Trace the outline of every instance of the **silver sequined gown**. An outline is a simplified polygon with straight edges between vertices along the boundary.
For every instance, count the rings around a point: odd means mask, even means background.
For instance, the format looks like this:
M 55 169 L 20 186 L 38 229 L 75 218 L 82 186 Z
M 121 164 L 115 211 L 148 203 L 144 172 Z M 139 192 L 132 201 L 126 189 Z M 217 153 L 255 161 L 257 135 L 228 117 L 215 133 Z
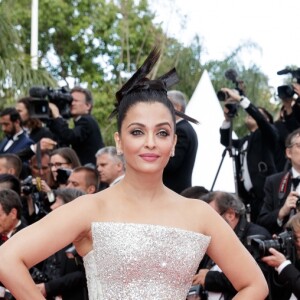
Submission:
M 105 223 L 97 222 L 92 224 L 93 250 L 84 257 L 89 293 L 89 300 L 185 300 L 192 281 L 193 276 L 210 242 L 210 237 L 197 233 L 180 229 L 156 225 L 124 223 L 115 223 L 111 222 Z

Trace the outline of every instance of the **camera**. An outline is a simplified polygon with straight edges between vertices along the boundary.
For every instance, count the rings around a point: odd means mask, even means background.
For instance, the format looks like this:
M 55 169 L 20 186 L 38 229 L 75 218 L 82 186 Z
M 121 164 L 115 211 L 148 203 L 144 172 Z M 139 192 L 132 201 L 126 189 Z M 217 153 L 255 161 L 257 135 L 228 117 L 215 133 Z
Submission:
M 278 235 L 276 239 L 266 240 L 260 238 L 260 236 L 249 236 L 248 238 L 250 241 L 250 251 L 255 259 L 258 259 L 270 255 L 269 248 L 273 248 L 278 251 L 282 253 L 285 257 L 295 263 L 296 257 L 296 250 L 294 240 L 294 235 L 291 229 L 288 229 Z
M 41 187 L 40 184 L 41 178 L 37 177 L 36 178 L 36 184 L 33 183 L 33 177 L 30 175 L 24 179 L 21 183 L 21 191 L 25 200 L 29 195 L 34 203 L 38 209 L 38 213 L 37 214 L 41 217 L 47 215 L 50 210 L 50 205 L 51 205 L 50 201 L 47 196 L 47 194 L 41 191 Z
M 230 69 L 225 72 L 225 78 L 231 81 L 234 85 L 234 89 L 240 96 L 244 95 L 244 91 L 242 87 L 242 86 L 244 82 L 243 81 L 238 79 L 238 75 L 236 71 L 234 69 Z M 237 103 L 227 103 L 226 102 L 225 107 L 229 110 L 228 115 L 231 119 L 232 118 L 237 114 L 237 110 L 238 108 Z M 229 97 L 228 93 L 224 92 L 220 90 L 220 91 L 217 92 L 217 97 L 219 101 L 226 101 Z
M 200 285 L 193 285 L 189 290 L 188 294 L 187 295 L 186 300 L 207 300 L 208 298 L 208 292 Z
M 49 280 L 48 276 L 39 270 L 38 268 L 34 267 L 30 269 L 30 274 L 33 280 L 36 284 L 43 283 L 45 283 L 49 281 Z
M 295 95 L 295 92 L 292 85 L 281 85 L 283 86 L 278 86 L 277 89 L 278 97 L 284 100 L 284 99 L 291 98 Z M 280 75 L 291 74 L 293 79 L 298 83 L 300 84 L 300 68 L 296 69 L 287 68 L 277 72 L 277 75 Z
M 72 172 L 72 170 L 70 169 L 59 168 L 58 170 L 57 168 L 57 175 L 56 180 L 58 184 L 67 184 L 68 179 L 70 175 Z
M 32 179 L 33 179 L 31 175 L 30 175 L 24 179 L 21 183 L 21 190 L 23 194 L 27 196 L 33 193 L 39 192 L 38 191 L 36 185 L 33 184 Z
M 49 87 L 41 87 L 35 86 L 37 87 L 30 87 L 29 94 L 32 99 L 30 101 L 29 113 L 32 118 L 38 118 L 43 120 L 47 120 L 50 116 L 49 103 L 50 102 L 54 104 L 58 107 L 60 113 L 63 118 L 67 119 L 71 117 L 70 110 L 70 106 L 73 99 L 72 96 L 65 87 L 58 89 L 53 89 Z

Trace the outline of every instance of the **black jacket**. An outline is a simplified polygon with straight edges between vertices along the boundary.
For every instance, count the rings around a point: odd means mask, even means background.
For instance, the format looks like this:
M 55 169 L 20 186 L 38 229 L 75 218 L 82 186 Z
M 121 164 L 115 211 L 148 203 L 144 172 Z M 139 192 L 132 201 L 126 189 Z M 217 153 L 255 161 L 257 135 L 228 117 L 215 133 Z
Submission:
M 192 183 L 192 177 L 193 169 L 198 147 L 198 142 L 197 135 L 194 129 L 190 123 L 186 120 L 182 119 L 176 124 L 176 128 L 177 142 L 175 149 L 175 156 L 171 157 L 167 165 L 164 170 L 163 175 L 163 181 L 165 185 L 177 193 L 181 193 L 185 188 L 191 187 Z
M 229 300 L 233 298 L 237 292 L 229 280 L 223 272 L 215 271 L 210 271 L 206 274 L 205 281 L 205 290 L 215 292 L 222 293 L 225 300 Z M 242 243 L 251 251 L 250 247 L 248 245 L 248 237 L 255 235 L 259 235 L 264 237 L 267 239 L 271 239 L 271 234 L 264 228 L 256 224 L 249 222 L 247 222 L 245 217 L 241 217 L 239 221 L 234 230 L 236 234 Z M 199 267 L 197 272 L 201 269 L 206 268 L 210 268 L 214 264 L 210 258 L 206 254 L 205 257 L 202 261 Z M 269 268 L 263 263 L 259 261 L 259 265 L 265 275 L 267 277 Z
M 251 207 L 254 216 L 253 220 L 254 222 L 262 205 L 264 193 L 263 190 L 266 177 L 277 172 L 276 166 L 274 160 L 275 150 L 278 145 L 279 136 L 275 127 L 270 123 L 266 119 L 254 105 L 250 103 L 249 107 L 245 109 L 247 113 L 255 119 L 259 128 L 248 135 L 241 138 L 232 140 L 232 146 L 238 151 L 237 156 L 235 161 L 238 186 L 238 195 L 246 202 L 251 202 L 251 200 L 255 199 L 255 207 Z M 242 167 L 240 163 L 243 150 L 243 146 L 246 141 L 248 141 L 247 154 L 247 163 L 250 177 L 253 187 L 250 194 L 245 189 L 242 180 L 241 182 Z M 230 129 L 220 129 L 221 139 L 221 144 L 227 147 L 229 146 L 229 139 Z
M 60 117 L 54 119 L 49 122 L 49 127 L 54 134 L 59 138 L 59 142 L 61 146 L 71 146 L 77 154 L 79 158 L 82 165 L 88 164 L 89 163 L 96 164 L 96 160 L 95 155 L 98 150 L 104 146 L 100 129 L 96 120 L 90 115 L 86 114 L 81 116 L 77 121 L 74 121 L 74 128 L 70 129 L 66 120 Z
M 257 223 L 266 228 L 273 234 L 276 234 L 282 231 L 284 224 L 288 221 L 289 217 L 288 215 L 284 220 L 282 226 L 279 226 L 277 222 L 278 215 L 280 208 L 284 205 L 285 201 L 291 190 L 292 181 L 291 180 L 291 175 L 290 171 L 286 172 L 281 172 L 267 177 L 265 184 L 264 191 L 265 195 L 263 205 L 257 220 Z M 284 180 L 286 177 L 286 181 Z
M 88 299 L 87 293 L 86 278 L 82 261 L 81 257 L 72 258 L 68 258 L 65 252 L 69 247 L 68 246 L 54 254 L 56 261 L 57 267 L 57 275 L 52 279 L 45 283 L 47 298 L 52 299 L 52 297 L 60 295 L 63 300 L 84 300 Z M 46 265 L 49 259 L 45 261 Z

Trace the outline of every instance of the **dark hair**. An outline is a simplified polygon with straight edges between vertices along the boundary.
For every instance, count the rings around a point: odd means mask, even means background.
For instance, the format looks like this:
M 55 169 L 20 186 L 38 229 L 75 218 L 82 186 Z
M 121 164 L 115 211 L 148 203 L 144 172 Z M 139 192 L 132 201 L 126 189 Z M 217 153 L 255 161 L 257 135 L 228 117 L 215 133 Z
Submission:
M 201 199 L 208 203 L 215 201 L 217 207 L 220 214 L 221 215 L 225 213 L 229 208 L 233 209 L 236 214 L 236 215 L 240 216 L 244 214 L 245 214 L 245 206 L 244 204 L 239 198 L 232 194 L 227 192 L 219 191 L 212 191 L 214 192 L 209 192 L 209 193 L 202 196 Z
M 174 124 L 174 129 L 176 126 L 175 114 L 192 122 L 199 123 L 194 119 L 189 117 L 182 112 L 176 111 L 172 103 L 167 96 L 167 88 L 178 82 L 178 77 L 175 68 L 174 68 L 162 76 L 155 80 L 152 80 L 146 77 L 152 70 L 160 56 L 160 51 L 155 47 L 142 65 L 122 87 L 116 94 L 117 101 L 115 104 L 115 108 L 110 117 L 117 115 L 117 121 L 118 131 L 120 132 L 123 121 L 129 109 L 139 102 L 151 103 L 156 102 L 163 104 L 171 113 Z
M 174 128 L 176 128 L 175 110 L 173 105 L 169 99 L 168 100 L 166 92 L 154 90 L 148 89 L 150 90 L 144 91 L 144 90 L 131 93 L 123 97 L 123 98 L 119 106 L 119 110 L 117 118 L 117 121 L 118 131 L 121 132 L 121 126 L 130 108 L 134 106 L 135 104 L 143 102 L 146 103 L 152 103 L 157 102 L 162 104 L 170 111 L 174 125 Z
M 15 122 L 18 120 L 19 120 L 21 124 L 21 118 L 19 112 L 15 109 L 17 108 L 12 107 L 8 107 L 4 109 L 0 112 L 0 117 L 2 117 L 8 115 L 10 116 L 10 121 Z
M 20 176 L 22 169 L 22 162 L 20 158 L 16 154 L 10 153 L 3 153 L 1 154 L 0 155 L 0 159 L 4 159 L 6 160 L 6 164 L 8 168 L 14 168 L 17 177 Z
M 81 166 L 81 164 L 77 154 L 76 153 L 72 148 L 66 147 L 61 147 L 56 149 L 55 149 L 50 153 L 50 157 L 52 157 L 54 155 L 59 155 L 63 157 L 67 162 L 71 164 L 71 168 L 73 169 L 77 167 Z
M 31 118 L 29 115 L 29 118 L 24 125 L 26 125 L 28 128 L 33 129 L 37 128 L 41 128 L 43 125 L 40 119 L 36 118 Z M 18 103 L 22 103 L 24 105 L 28 112 L 30 111 L 30 105 L 31 107 L 30 101 L 34 98 L 30 97 L 23 97 L 16 102 Z M 23 124 L 25 122 L 21 120 Z
M 7 214 L 9 214 L 14 207 L 17 211 L 17 217 L 20 221 L 22 214 L 22 203 L 19 195 L 14 191 L 10 189 L 4 189 L 0 190 L 0 203 L 4 212 Z
M 1 191 L 1 187 L 4 183 L 4 188 L 6 189 L 10 189 L 14 191 L 19 195 L 21 195 L 21 183 L 19 179 L 15 176 L 11 174 L 0 174 L 0 189 Z
M 198 199 L 202 199 L 202 196 L 210 192 L 203 186 L 192 186 L 187 188 L 180 193 L 183 196 L 189 198 Z
M 86 166 L 81 166 L 74 169 L 73 169 L 72 173 L 76 173 L 83 172 L 85 173 L 85 177 L 86 185 L 89 186 L 93 185 L 96 189 L 96 191 L 98 190 L 99 180 L 99 175 L 97 170 L 93 168 Z

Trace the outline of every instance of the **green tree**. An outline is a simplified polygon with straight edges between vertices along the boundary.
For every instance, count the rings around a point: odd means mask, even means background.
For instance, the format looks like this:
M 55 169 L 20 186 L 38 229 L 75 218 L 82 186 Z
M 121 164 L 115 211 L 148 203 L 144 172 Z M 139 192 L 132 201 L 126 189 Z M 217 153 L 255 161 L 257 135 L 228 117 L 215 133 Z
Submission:
M 16 29 L 13 25 L 12 19 L 10 14 L 11 8 L 8 2 L 4 1 L 0 1 L 0 37 L 1 35 L 0 44 L 0 98 L 1 102 L 0 107 L 10 104 L 13 105 L 15 98 L 28 93 L 29 88 L 34 84 L 42 84 L 46 83 L 52 85 L 56 83 L 45 69 L 36 70 L 32 70 L 31 67 L 30 54 L 25 53 Z

